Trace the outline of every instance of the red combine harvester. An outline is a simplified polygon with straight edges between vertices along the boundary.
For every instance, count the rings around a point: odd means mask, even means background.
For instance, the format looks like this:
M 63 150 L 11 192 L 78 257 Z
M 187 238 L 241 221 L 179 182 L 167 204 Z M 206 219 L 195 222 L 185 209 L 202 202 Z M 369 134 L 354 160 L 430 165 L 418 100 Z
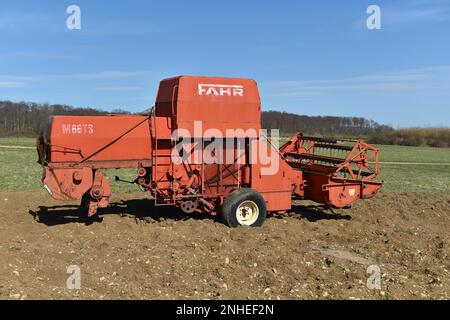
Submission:
M 261 114 L 260 99 L 256 82 L 250 79 L 180 76 L 161 81 L 159 87 L 155 106 L 148 116 L 109 115 L 105 116 L 55 116 L 50 119 L 48 133 L 38 138 L 37 146 L 39 161 L 43 168 L 42 180 L 45 188 L 55 200 L 80 200 L 89 217 L 95 215 L 98 208 L 108 207 L 111 191 L 108 181 L 100 169 L 121 168 L 137 168 L 137 177 L 134 182 L 153 194 L 155 206 L 177 206 L 187 213 L 202 212 L 214 215 L 221 214 L 225 223 L 233 228 L 240 225 L 261 226 L 268 212 L 283 213 L 291 209 L 293 199 L 310 200 L 337 208 L 345 208 L 358 199 L 372 198 L 382 185 L 382 181 L 375 181 L 378 171 L 378 149 L 362 141 L 358 141 L 353 145 L 339 143 L 335 140 L 303 136 L 298 132 L 286 143 L 277 149 L 275 139 L 269 140 L 261 129 Z

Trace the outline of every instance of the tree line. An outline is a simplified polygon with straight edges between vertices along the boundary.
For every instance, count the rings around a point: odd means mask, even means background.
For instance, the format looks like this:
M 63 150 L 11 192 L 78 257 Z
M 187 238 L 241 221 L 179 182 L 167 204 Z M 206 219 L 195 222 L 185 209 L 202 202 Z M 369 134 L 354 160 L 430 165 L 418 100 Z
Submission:
M 101 115 L 108 114 L 108 112 L 88 107 L 83 108 L 57 104 L 50 105 L 50 104 L 27 103 L 23 102 L 17 103 L 9 101 L 0 101 L 0 136 L 9 136 L 13 135 L 32 136 L 40 134 L 44 132 L 48 124 L 49 117 L 53 115 Z M 129 114 L 129 112 L 119 109 L 115 109 L 111 113 Z
M 49 104 L 27 103 L 23 102 L 17 103 L 9 101 L 0 101 L 0 135 L 4 136 L 11 135 L 35 135 L 43 132 L 47 126 L 48 118 L 53 115 L 102 115 L 110 113 L 129 114 L 131 113 L 121 109 L 116 109 L 111 112 L 100 110 L 93 108 L 81 108 L 58 104 Z M 331 134 L 352 135 L 366 135 L 375 131 L 385 128 L 374 121 L 359 117 L 308 116 L 275 111 L 267 111 L 262 113 L 262 127 L 266 129 L 280 129 L 283 134 L 289 134 L 294 133 L 300 130 L 305 133 L 327 135 Z
M 392 130 L 390 126 L 381 125 L 374 121 L 361 117 L 349 117 L 327 116 L 313 116 L 299 115 L 285 112 L 273 111 L 267 111 L 262 113 L 262 127 L 268 129 L 280 129 L 283 134 L 292 134 L 299 131 L 309 134 L 316 135 L 330 135 L 355 137 L 356 136 L 368 136 L 384 130 Z
M 430 128 L 396 129 L 362 117 L 313 116 L 299 115 L 285 112 L 273 111 L 263 111 L 262 116 L 262 129 L 280 129 L 282 135 L 290 135 L 299 131 L 309 135 L 355 138 L 363 138 L 373 143 L 409 145 L 415 146 L 424 145 L 439 147 L 450 147 L 450 128 Z M 110 113 L 121 114 L 131 114 L 128 110 L 116 109 L 110 112 L 88 107 L 81 108 L 58 104 L 44 104 L 22 102 L 0 101 L 0 136 L 35 136 L 44 132 L 48 124 L 49 117 L 53 115 L 102 115 Z M 145 114 L 150 111 L 147 110 L 138 114 Z

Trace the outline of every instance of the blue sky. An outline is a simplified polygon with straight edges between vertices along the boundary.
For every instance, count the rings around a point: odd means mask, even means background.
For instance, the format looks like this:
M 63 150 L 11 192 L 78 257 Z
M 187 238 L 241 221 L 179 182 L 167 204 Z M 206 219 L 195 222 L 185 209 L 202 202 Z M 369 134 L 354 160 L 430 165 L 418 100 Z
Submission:
M 397 127 L 418 126 L 450 126 L 450 1 L 435 0 L 383 1 L 376 0 L 308 1 L 99 1 L 17 1 L 2 0 L 0 4 L 0 100 L 43 102 L 95 107 L 110 110 L 118 108 L 139 112 L 153 105 L 159 79 L 182 74 L 255 78 L 259 85 L 263 108 L 310 115 L 331 115 L 362 116 Z M 66 7 L 76 3 L 81 9 L 81 30 L 67 30 L 66 25 Z M 366 8 L 374 3 L 381 8 L 382 30 L 368 30 Z

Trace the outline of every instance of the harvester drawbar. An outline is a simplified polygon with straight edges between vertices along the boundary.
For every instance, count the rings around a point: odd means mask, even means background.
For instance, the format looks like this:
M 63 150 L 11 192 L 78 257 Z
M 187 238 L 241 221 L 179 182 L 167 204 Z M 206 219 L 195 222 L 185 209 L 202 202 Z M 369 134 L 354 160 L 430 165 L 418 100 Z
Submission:
M 220 214 L 227 225 L 233 227 L 241 225 L 261 226 L 268 212 L 283 213 L 290 210 L 294 199 L 310 200 L 337 208 L 348 208 L 355 200 L 372 198 L 383 184 L 375 179 L 378 173 L 378 149 L 362 141 L 342 142 L 331 139 L 304 136 L 298 132 L 278 149 L 273 139 L 269 143 L 261 130 L 261 106 L 256 82 L 250 79 L 180 76 L 160 81 L 155 106 L 147 116 L 112 115 L 104 116 L 52 116 L 47 132 L 37 140 L 39 162 L 43 168 L 42 180 L 45 188 L 55 200 L 80 200 L 83 211 L 89 216 L 96 215 L 97 209 L 108 206 L 111 189 L 101 169 L 124 168 L 136 168 L 136 178 L 133 182 L 152 194 L 156 206 L 175 206 L 187 213 L 207 213 L 214 216 Z

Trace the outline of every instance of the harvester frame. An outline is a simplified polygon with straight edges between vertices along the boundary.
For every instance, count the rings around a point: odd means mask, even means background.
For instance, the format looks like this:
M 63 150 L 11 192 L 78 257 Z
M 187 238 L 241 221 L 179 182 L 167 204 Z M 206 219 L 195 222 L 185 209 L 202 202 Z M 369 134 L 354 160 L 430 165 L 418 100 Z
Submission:
M 177 206 L 187 213 L 201 212 L 213 215 L 222 214 L 224 222 L 231 227 L 242 225 L 257 226 L 262 224 L 268 212 L 283 213 L 291 209 L 293 199 L 304 199 L 339 208 L 345 208 L 358 199 L 372 198 L 383 184 L 377 180 L 379 155 L 377 148 L 363 141 L 356 141 L 351 145 L 331 139 L 303 136 L 300 132 L 294 135 L 279 149 L 261 132 L 261 106 L 256 82 L 249 79 L 179 76 L 161 81 L 155 106 L 147 116 L 56 116 L 50 119 L 48 132 L 37 140 L 39 162 L 43 168 L 42 180 L 46 189 L 56 200 L 80 200 L 90 216 L 96 215 L 97 209 L 108 206 L 111 190 L 108 182 L 101 170 L 113 168 L 136 168 L 137 177 L 133 182 L 152 193 L 156 206 Z M 271 162 L 267 164 L 255 155 L 257 149 L 264 149 Z M 225 155 L 228 161 L 206 161 L 205 151 L 216 160 Z

